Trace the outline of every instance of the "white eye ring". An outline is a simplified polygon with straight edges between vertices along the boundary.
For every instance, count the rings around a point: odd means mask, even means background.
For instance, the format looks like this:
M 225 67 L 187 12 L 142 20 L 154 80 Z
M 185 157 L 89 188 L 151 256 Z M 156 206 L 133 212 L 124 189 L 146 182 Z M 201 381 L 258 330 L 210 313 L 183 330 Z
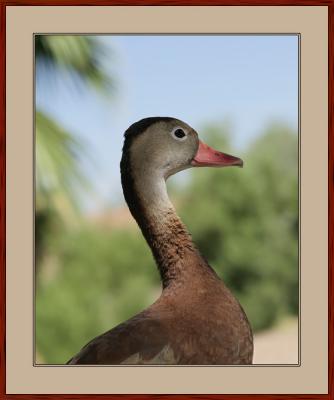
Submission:
M 181 141 L 185 141 L 187 138 L 187 134 L 184 129 L 180 127 L 175 127 L 171 132 L 171 136 L 176 140 Z M 182 135 L 183 132 L 183 137 Z

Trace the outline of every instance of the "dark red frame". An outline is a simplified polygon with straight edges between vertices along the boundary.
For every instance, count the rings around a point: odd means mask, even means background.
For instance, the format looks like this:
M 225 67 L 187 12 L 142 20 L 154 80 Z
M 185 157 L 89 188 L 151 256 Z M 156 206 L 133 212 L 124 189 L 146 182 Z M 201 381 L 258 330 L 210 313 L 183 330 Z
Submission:
M 269 399 L 274 400 L 292 399 L 309 400 L 313 399 L 326 400 L 334 400 L 334 370 L 333 366 L 334 356 L 334 292 L 333 259 L 334 247 L 333 234 L 334 218 L 333 205 L 334 183 L 333 131 L 334 127 L 334 29 L 334 0 L 0 0 L 0 87 L 1 91 L 0 100 L 0 235 L 0 255 L 1 259 L 0 274 L 0 399 L 50 399 L 54 398 L 65 399 L 81 399 L 85 400 L 98 399 L 149 399 L 154 400 L 170 397 L 176 400 L 182 399 L 241 400 Z M 328 229 L 329 263 L 328 267 L 329 273 L 329 279 L 328 283 L 329 295 L 328 303 L 329 307 L 328 317 L 329 321 L 328 386 L 328 394 L 291 394 L 281 395 L 277 394 L 219 395 L 108 395 L 38 394 L 6 394 L 6 379 L 5 326 L 6 306 L 5 302 L 6 294 L 5 280 L 6 276 L 5 266 L 6 254 L 5 240 L 6 236 L 6 218 L 5 214 L 6 206 L 6 122 L 5 118 L 6 106 L 6 6 L 35 6 L 43 6 L 114 6 L 118 5 L 139 6 L 147 5 L 158 6 L 202 6 L 216 5 L 225 6 L 324 6 L 328 6 L 328 68 L 329 88 L 328 109 L 329 113 L 328 120 L 328 188 L 329 214 Z

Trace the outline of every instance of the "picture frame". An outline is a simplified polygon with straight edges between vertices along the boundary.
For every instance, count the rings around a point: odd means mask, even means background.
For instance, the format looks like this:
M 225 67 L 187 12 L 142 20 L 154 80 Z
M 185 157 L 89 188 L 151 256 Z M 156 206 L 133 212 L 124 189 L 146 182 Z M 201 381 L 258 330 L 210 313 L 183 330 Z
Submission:
M 332 399 L 334 394 L 333 385 L 333 291 L 333 237 L 331 228 L 334 222 L 332 206 L 333 186 L 333 79 L 334 56 L 333 47 L 333 20 L 334 6 L 333 1 L 307 1 L 303 0 L 291 2 L 287 1 L 232 0 L 226 1 L 206 0 L 185 0 L 181 1 L 167 0 L 158 1 L 154 0 L 117 1 L 101 0 L 92 1 L 86 0 L 51 0 L 47 1 L 25 0 L 5 1 L 1 4 L 0 29 L 2 47 L 0 69 L 0 84 L 2 91 L 0 112 L 1 130 L 1 161 L 0 165 L 1 181 L 1 211 L 0 215 L 1 231 L 1 256 L 2 260 L 0 274 L 1 309 L 0 332 L 1 337 L 0 354 L 0 390 L 1 398 L 29 398 L 33 399 L 58 397 L 63 399 L 70 398 L 92 399 L 97 398 L 113 399 L 119 397 L 145 399 L 145 398 L 158 399 L 162 397 L 171 396 L 177 399 L 199 398 L 204 399 L 257 398 L 280 399 L 284 398 L 315 399 Z M 13 97 L 8 100 L 7 79 L 13 74 L 6 54 L 11 51 L 12 47 L 8 46 L 8 38 L 13 32 L 13 26 L 8 23 L 8 17 L 13 8 L 25 10 L 37 10 L 42 13 L 49 7 L 53 7 L 55 14 L 62 7 L 72 6 L 68 9 L 69 15 L 73 18 L 80 7 L 90 6 L 92 11 L 97 7 L 108 7 L 104 10 L 114 7 L 137 7 L 136 12 L 145 11 L 141 6 L 166 6 L 165 11 L 170 11 L 170 6 L 181 6 L 184 13 L 188 7 L 199 6 L 203 7 L 217 6 L 220 10 L 224 7 L 235 8 L 246 6 L 253 17 L 257 7 L 266 8 L 275 6 L 288 8 L 292 6 L 297 16 L 299 7 L 308 7 L 307 17 L 312 23 L 312 12 L 317 13 L 320 7 L 328 12 L 328 108 L 328 143 L 328 179 L 326 176 L 328 195 L 328 214 L 326 218 L 328 230 L 328 283 L 328 352 L 327 356 L 328 366 L 326 379 L 328 383 L 327 393 L 316 388 L 312 390 L 299 393 L 294 392 L 288 393 L 282 389 L 282 393 L 258 393 L 230 392 L 220 393 L 188 392 L 185 388 L 176 393 L 146 393 L 120 392 L 108 394 L 103 392 L 89 393 L 75 393 L 72 387 L 68 386 L 68 390 L 55 393 L 43 391 L 43 384 L 39 391 L 34 392 L 25 388 L 15 393 L 13 375 L 8 379 L 8 371 L 15 366 L 11 358 L 12 353 L 8 351 L 16 343 L 12 335 L 8 336 L 8 327 L 13 326 L 12 313 L 6 312 L 6 304 L 12 303 L 14 293 L 6 285 L 11 278 L 11 270 L 6 269 L 6 263 L 11 256 L 10 249 L 6 245 L 6 241 L 18 227 L 12 224 L 13 203 L 9 200 L 8 191 L 13 190 L 8 186 L 14 183 L 12 175 L 8 177 L 8 173 L 11 169 L 13 160 L 8 151 L 6 164 L 6 151 L 13 147 L 13 139 L 10 135 L 8 111 L 13 103 Z M 41 383 L 45 376 L 43 369 L 48 367 L 33 367 L 39 369 Z M 22 113 L 32 114 L 32 109 L 25 107 Z M 317 76 L 320 85 L 325 77 Z M 25 220 L 32 226 L 32 222 L 27 215 Z M 148 33 L 154 32 L 157 28 L 152 26 Z M 31 248 L 31 242 L 24 245 Z M 10 211 L 6 218 L 5 210 Z M 87 372 L 89 377 L 92 366 Z M 260 368 L 255 368 L 259 371 L 266 372 Z M 302 173 L 306 163 L 302 164 Z M 172 374 L 170 369 L 166 374 Z M 26 356 L 30 354 L 28 348 Z M 250 379 L 254 379 L 255 372 Z M 137 368 L 136 373 L 141 374 Z M 24 342 L 25 347 L 29 342 Z M 302 297 L 302 303 L 306 299 Z

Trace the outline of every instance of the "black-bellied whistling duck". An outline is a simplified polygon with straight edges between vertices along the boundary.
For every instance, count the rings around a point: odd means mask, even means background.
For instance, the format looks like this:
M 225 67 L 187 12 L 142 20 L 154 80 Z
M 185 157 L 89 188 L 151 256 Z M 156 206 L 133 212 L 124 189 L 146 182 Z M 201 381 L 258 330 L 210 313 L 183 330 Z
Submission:
M 195 130 L 185 123 L 177 119 L 166 117 L 154 117 L 141 120 L 130 126 L 126 132 L 121 163 L 121 177 L 125 199 L 147 242 L 151 249 L 161 275 L 162 293 L 158 300 L 145 310 L 88 343 L 68 364 L 182 364 L 186 365 L 215 364 L 252 364 L 253 344 L 252 332 L 246 316 L 240 304 L 198 251 L 185 227 L 177 215 L 167 193 L 165 180 L 177 172 L 191 167 L 212 166 L 216 167 L 243 166 L 242 160 L 215 150 L 200 141 Z

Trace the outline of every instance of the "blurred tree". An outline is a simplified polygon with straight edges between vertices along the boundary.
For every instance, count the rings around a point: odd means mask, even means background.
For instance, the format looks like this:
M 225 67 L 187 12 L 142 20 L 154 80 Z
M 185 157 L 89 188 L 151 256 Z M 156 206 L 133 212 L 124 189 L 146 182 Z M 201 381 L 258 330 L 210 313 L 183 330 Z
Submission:
M 255 330 L 266 328 L 276 321 L 280 315 L 289 312 L 298 313 L 298 156 L 297 135 L 288 128 L 278 125 L 273 125 L 252 144 L 244 156 L 245 165 L 243 170 L 235 169 L 218 170 L 212 169 L 193 171 L 192 182 L 183 199 L 181 214 L 189 227 L 199 248 L 241 301 Z M 218 149 L 229 150 L 227 135 L 223 140 L 216 133 L 217 127 L 208 129 L 208 142 Z
M 59 271 L 40 288 L 36 305 L 36 324 L 38 328 L 36 334 L 39 352 L 46 362 L 63 364 L 86 343 L 93 338 L 142 310 L 155 300 L 158 295 L 158 274 L 149 250 L 142 236 L 138 231 L 106 230 L 98 226 L 81 225 L 80 229 L 67 231 L 61 236 L 54 238 L 54 248 L 58 256 Z
M 36 253 L 36 262 L 39 267 L 41 257 L 45 252 L 49 233 L 55 234 L 56 229 L 64 220 L 68 220 L 72 212 L 78 209 L 77 198 L 77 191 L 88 187 L 88 182 L 85 178 L 79 166 L 80 159 L 84 153 L 84 147 L 75 137 L 72 133 L 67 131 L 42 110 L 37 109 L 36 114 L 36 221 L 35 225 Z M 69 78 L 70 82 L 74 83 L 76 88 L 89 86 L 101 93 L 108 94 L 113 92 L 114 86 L 110 76 L 105 71 L 102 62 L 106 49 L 97 37 L 60 35 L 35 35 L 36 79 L 42 81 L 44 85 L 50 82 L 56 82 L 58 78 L 64 79 Z

